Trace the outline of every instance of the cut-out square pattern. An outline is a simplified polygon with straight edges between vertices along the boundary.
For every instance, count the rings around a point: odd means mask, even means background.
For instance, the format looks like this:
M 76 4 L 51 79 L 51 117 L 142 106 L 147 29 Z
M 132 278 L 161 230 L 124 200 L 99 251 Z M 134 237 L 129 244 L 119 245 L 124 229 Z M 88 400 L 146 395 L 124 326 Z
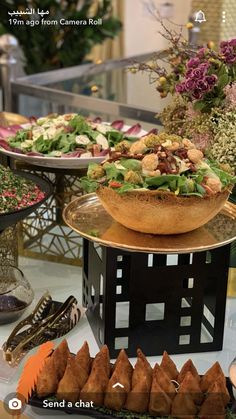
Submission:
M 122 269 L 117 269 L 117 273 L 116 277 L 118 278 L 122 278 Z
M 183 288 L 185 288 L 190 289 L 194 287 L 194 278 L 185 278 L 183 281 Z
M 178 255 L 176 254 L 172 254 L 174 255 L 167 255 L 167 259 L 166 264 L 170 266 L 174 266 L 178 265 Z
M 145 320 L 148 321 L 162 320 L 164 319 L 165 309 L 165 303 L 149 303 L 151 304 L 146 304 Z
M 190 326 L 191 324 L 191 316 L 181 316 L 180 319 L 180 326 Z
M 104 283 L 104 278 L 102 274 L 100 274 L 100 281 L 99 286 L 100 290 L 99 294 L 102 295 L 103 295 Z
M 186 345 L 190 344 L 190 335 L 188 334 L 189 335 L 185 334 L 187 335 L 180 335 L 179 338 L 179 345 Z
M 214 316 L 210 311 L 204 303 L 203 314 L 204 316 L 208 321 L 213 328 L 215 324 L 215 318 Z
M 186 298 L 181 298 L 181 308 L 188 308 L 192 306 L 193 301 L 193 297 L 184 297 Z
M 102 248 L 103 260 L 100 260 L 92 243 L 85 240 L 84 252 L 83 285 L 83 303 L 87 308 L 86 315 L 94 333 L 98 345 L 107 344 L 112 358 L 116 358 L 121 348 L 126 348 L 127 355 L 135 358 L 137 346 L 143 348 L 147 356 L 154 356 L 161 355 L 164 347 L 169 353 L 186 353 L 210 351 L 218 351 L 222 349 L 223 339 L 225 308 L 225 301 L 227 293 L 228 264 L 230 252 L 230 245 L 210 250 L 211 256 L 211 264 L 205 264 L 208 257 L 205 251 L 193 253 L 185 253 L 174 255 L 169 254 L 167 266 L 167 254 L 140 253 L 106 247 Z M 122 270 L 122 277 L 117 279 Z M 154 338 L 159 335 L 159 339 Z
M 206 257 L 205 262 L 206 264 L 210 264 L 212 261 L 212 256 L 210 251 L 206 251 Z
M 100 259 L 101 261 L 102 259 L 102 247 L 97 243 L 93 243 L 94 248 L 97 254 Z
M 102 343 L 104 339 L 104 336 L 103 332 L 101 328 L 99 328 L 99 339 L 100 343 Z
M 117 350 L 124 349 L 128 348 L 128 337 L 116 337 L 115 340 L 115 349 Z
M 129 316 L 130 304 L 127 300 L 126 302 L 116 302 L 115 325 L 116 328 L 125 328 L 129 327 Z
M 116 294 L 122 294 L 122 287 L 123 286 L 120 285 L 116 286 Z
M 213 341 L 213 336 L 207 329 L 203 323 L 201 323 L 201 328 L 200 343 L 212 343 Z
M 153 267 L 153 254 L 148 254 L 148 267 Z

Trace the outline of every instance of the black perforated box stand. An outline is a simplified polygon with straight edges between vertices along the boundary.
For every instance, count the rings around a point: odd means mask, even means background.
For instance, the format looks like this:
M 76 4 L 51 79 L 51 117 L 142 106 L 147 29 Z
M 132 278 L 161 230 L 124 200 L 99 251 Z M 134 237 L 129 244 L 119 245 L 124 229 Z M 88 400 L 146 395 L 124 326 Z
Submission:
M 230 245 L 211 250 L 196 253 L 172 255 L 129 252 L 112 248 L 99 246 L 98 244 L 84 240 L 83 291 L 83 305 L 88 307 L 87 316 L 97 342 L 99 346 L 107 344 L 110 350 L 111 357 L 115 358 L 121 348 L 125 348 L 129 356 L 135 357 L 137 347 L 141 347 L 145 354 L 149 356 L 162 354 L 165 349 L 171 354 L 213 351 L 222 350 L 223 341 Z

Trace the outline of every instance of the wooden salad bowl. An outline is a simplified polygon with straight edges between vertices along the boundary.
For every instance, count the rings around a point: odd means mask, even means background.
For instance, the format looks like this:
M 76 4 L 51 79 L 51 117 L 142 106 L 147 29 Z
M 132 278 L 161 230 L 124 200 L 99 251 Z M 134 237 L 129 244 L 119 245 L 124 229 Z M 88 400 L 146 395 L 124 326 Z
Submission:
M 230 189 L 226 189 L 218 193 L 201 198 L 197 196 L 176 196 L 174 193 L 161 191 L 146 191 L 142 190 L 130 191 L 119 195 L 114 189 L 107 187 L 100 187 L 96 192 L 102 204 L 108 213 L 119 223 L 130 229 L 144 233 L 165 235 L 185 233 L 196 229 L 204 225 L 216 215 L 222 209 L 228 198 L 230 193 Z

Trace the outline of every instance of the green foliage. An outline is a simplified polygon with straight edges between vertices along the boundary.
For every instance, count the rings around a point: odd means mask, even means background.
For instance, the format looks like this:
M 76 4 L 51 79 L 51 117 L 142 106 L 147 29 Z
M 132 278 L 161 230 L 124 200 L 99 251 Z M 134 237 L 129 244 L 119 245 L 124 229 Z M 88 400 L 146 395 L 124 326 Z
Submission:
M 0 34 L 5 32 L 10 33 L 17 37 L 24 53 L 25 59 L 25 64 L 24 69 L 28 74 L 76 65 L 80 64 L 91 50 L 94 45 L 101 44 L 106 38 L 114 38 L 121 28 L 121 22 L 116 18 L 112 16 L 111 0 L 102 0 L 99 4 L 95 13 L 91 16 L 91 7 L 94 0 L 83 0 L 85 1 L 71 0 L 58 1 L 54 0 L 20 0 L 6 0 L 0 10 Z M 83 25 L 47 25 L 40 24 L 36 26 L 25 25 L 10 25 L 8 12 L 12 12 L 18 10 L 25 10 L 25 8 L 31 8 L 43 10 L 49 10 L 49 14 L 46 20 L 57 20 L 58 22 L 62 18 L 68 20 L 82 20 L 90 18 L 94 19 L 103 18 L 103 24 L 95 26 Z M 37 16 L 37 20 L 41 21 L 42 17 Z M 29 19 L 29 16 L 25 16 L 24 19 Z M 77 9 L 77 4 L 82 6 Z

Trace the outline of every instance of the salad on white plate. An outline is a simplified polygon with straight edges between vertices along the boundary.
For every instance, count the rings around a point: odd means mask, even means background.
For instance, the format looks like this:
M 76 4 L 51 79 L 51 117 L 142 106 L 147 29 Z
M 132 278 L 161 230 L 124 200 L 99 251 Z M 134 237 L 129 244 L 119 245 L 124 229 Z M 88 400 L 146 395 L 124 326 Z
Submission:
M 102 122 L 100 118 L 96 118 L 92 120 L 75 113 L 61 115 L 52 114 L 39 118 L 31 123 L 23 126 L 4 128 L 0 128 L 0 151 L 9 156 L 26 162 L 44 166 L 67 167 L 77 167 L 83 164 L 86 165 L 91 161 L 98 162 L 103 160 L 108 157 L 111 150 L 115 149 L 116 146 L 126 141 L 132 142 L 136 140 L 146 133 L 138 123 L 131 127 L 124 124 L 123 120 L 117 120 L 111 123 Z

